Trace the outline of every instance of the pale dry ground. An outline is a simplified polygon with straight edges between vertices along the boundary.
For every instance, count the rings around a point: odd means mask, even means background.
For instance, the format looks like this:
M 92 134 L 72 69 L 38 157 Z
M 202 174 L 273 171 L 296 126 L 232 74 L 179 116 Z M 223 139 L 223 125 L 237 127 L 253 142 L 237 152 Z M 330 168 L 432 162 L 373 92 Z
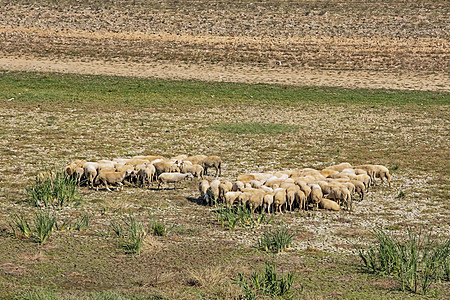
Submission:
M 343 71 L 299 68 L 283 68 L 279 67 L 267 68 L 256 66 L 235 65 L 225 66 L 206 64 L 193 64 L 182 62 L 164 62 L 140 63 L 116 60 L 116 61 L 63 59 L 48 59 L 36 57 L 7 57 L 0 57 L 0 69 L 14 71 L 49 72 L 137 77 L 176 80 L 191 80 L 229 82 L 282 84 L 304 86 L 329 86 L 351 88 L 388 89 L 409 90 L 450 91 L 450 77 L 446 74 L 436 74 L 407 72 L 399 74 L 377 71 Z
M 8 70 L 35 70 L 56 72 L 129 76 L 171 79 L 183 79 L 300 85 L 339 86 L 349 88 L 375 88 L 449 91 L 450 82 L 449 71 L 450 52 L 449 47 L 450 18 L 448 1 L 381 1 L 374 3 L 370 1 L 276 1 L 248 2 L 172 1 L 166 0 L 149 3 L 142 1 L 103 1 L 88 0 L 77 3 L 20 1 L 14 2 L 2 0 L 0 4 L 0 68 Z

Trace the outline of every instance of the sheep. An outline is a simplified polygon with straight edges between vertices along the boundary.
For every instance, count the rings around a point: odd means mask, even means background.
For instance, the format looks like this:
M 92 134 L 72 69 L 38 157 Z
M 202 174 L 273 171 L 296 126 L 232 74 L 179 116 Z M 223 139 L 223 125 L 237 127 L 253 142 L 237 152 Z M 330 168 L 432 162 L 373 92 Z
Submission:
M 161 173 L 158 177 L 158 189 L 160 189 L 161 185 L 167 183 L 172 183 L 174 184 L 174 188 L 176 188 L 176 183 L 179 182 L 180 182 L 188 178 L 192 180 L 193 176 L 191 173 L 187 173 L 185 174 L 174 172 L 176 173 Z
M 243 182 L 238 180 L 233 183 L 232 190 L 230 191 L 243 191 L 243 190 L 245 186 Z
M 180 172 L 183 173 L 192 173 L 194 177 L 198 178 L 203 179 L 203 175 L 204 171 L 203 167 L 201 165 L 197 164 L 190 165 L 189 163 L 183 162 L 180 165 Z
M 196 156 L 191 156 L 185 159 L 182 160 L 186 161 L 190 161 L 193 164 L 198 164 L 202 165 L 203 160 L 207 158 L 207 156 L 203 155 L 194 155 Z
M 210 186 L 207 192 L 210 200 L 209 204 L 212 205 L 213 203 L 213 201 L 217 201 L 219 197 L 219 189 L 220 181 L 216 179 L 210 182 Z
M 251 195 L 247 203 L 248 203 L 249 209 L 253 212 L 255 212 L 263 203 L 263 199 L 265 195 L 265 192 L 261 190 L 257 189 L 253 191 L 252 190 Z
M 155 168 L 157 176 L 158 176 L 163 173 L 166 173 L 179 172 L 180 170 L 177 164 L 169 162 L 170 161 L 161 161 L 153 164 Z
M 238 201 L 239 205 L 246 206 L 248 201 L 249 201 L 251 196 L 252 196 L 252 192 L 248 191 L 244 191 L 246 192 L 242 192 L 238 197 Z
M 251 181 L 250 182 L 250 186 L 251 184 L 252 188 L 260 188 L 263 184 L 263 182 L 257 180 L 253 180 Z
M 295 180 L 295 184 L 299 186 L 301 190 L 305 193 L 306 198 L 309 198 L 311 191 L 311 189 L 309 185 L 305 182 L 301 180 L 297 180 L 296 182 Z
M 205 204 L 209 204 L 209 197 L 207 193 L 208 190 L 210 186 L 208 181 L 206 180 L 201 180 L 199 184 L 199 188 L 200 196 L 204 203 Z
M 270 208 L 273 203 L 274 199 L 274 194 L 273 192 L 271 193 L 267 193 L 264 195 L 263 202 L 263 209 L 267 208 L 267 213 L 270 213 Z
M 94 180 L 97 176 L 98 175 L 97 168 L 97 164 L 95 163 L 84 163 L 83 166 L 85 178 L 86 178 L 88 182 L 88 186 L 92 187 L 93 189 L 94 184 Z
M 345 203 L 347 210 L 352 210 L 352 198 L 349 190 L 344 186 L 340 186 L 333 189 L 331 191 L 327 196 L 328 199 L 332 199 L 338 203 L 342 205 Z
M 221 175 L 221 171 L 222 161 L 220 157 L 216 156 L 209 156 L 202 160 L 201 166 L 202 165 L 204 169 L 204 174 L 207 175 L 207 172 L 208 168 L 215 168 L 216 172 L 215 176 L 216 178 Z
M 338 171 L 330 169 L 324 169 L 320 171 L 319 171 L 322 176 L 327 177 L 330 175 L 334 175 L 340 172 L 338 172 Z
M 241 182 L 245 184 L 245 183 L 249 183 L 254 180 L 257 180 L 255 175 L 251 174 L 243 174 L 245 175 L 240 175 L 237 177 L 237 181 Z
M 226 192 L 224 196 L 224 202 L 227 207 L 229 207 L 233 206 L 236 201 L 237 201 L 239 197 L 242 192 Z
M 275 207 L 275 213 L 280 212 L 278 213 L 282 213 L 281 210 L 282 206 L 286 203 L 287 199 L 285 198 L 287 197 L 286 190 L 282 188 L 278 188 L 274 190 L 273 203 Z
M 311 191 L 310 196 L 310 200 L 313 205 L 313 210 L 315 206 L 316 208 L 317 210 L 318 208 L 318 204 L 323 197 L 323 194 L 321 189 L 319 185 L 315 184 L 310 184 Z
M 137 172 L 137 180 L 143 185 L 141 186 L 145 186 L 149 187 L 155 176 L 156 172 L 156 170 L 154 166 L 150 164 L 142 168 L 140 168 Z
M 304 192 L 300 189 L 299 189 L 295 192 L 296 194 L 296 200 L 299 205 L 299 209 L 306 210 L 306 200 L 307 198 Z
M 380 184 L 383 184 L 385 179 L 387 180 L 389 187 L 391 187 L 390 178 L 390 174 L 388 168 L 384 167 L 386 166 L 378 165 L 374 165 L 374 172 L 375 178 L 380 178 L 382 183 Z
M 323 197 L 319 203 L 319 208 L 324 209 L 332 210 L 336 211 L 340 211 L 341 209 L 339 205 L 339 204 L 334 201 L 324 198 Z
M 355 189 L 355 191 L 360 197 L 361 202 L 363 199 L 364 201 L 364 192 L 365 188 L 364 183 L 358 180 L 351 180 L 350 182 L 354 185 Z
M 370 176 L 366 174 L 358 174 L 360 175 L 356 175 L 356 179 L 354 179 L 360 181 L 364 184 L 366 192 L 368 191 L 371 181 Z
M 341 163 L 341 164 L 330 166 L 325 169 L 328 169 L 335 170 L 340 172 L 345 169 L 350 168 L 352 168 L 351 164 L 347 163 Z
M 218 198 L 224 201 L 225 195 L 227 192 L 231 191 L 233 184 L 231 182 L 227 181 L 220 183 L 218 189 L 219 187 L 219 194 Z
M 116 189 L 119 190 L 121 186 L 123 190 L 123 183 L 122 183 L 126 176 L 130 174 L 130 171 L 126 171 L 126 170 L 121 172 L 111 171 L 106 171 L 104 170 L 100 172 L 99 173 L 96 179 L 96 183 L 100 183 L 103 184 L 108 191 L 112 191 L 109 189 L 108 184 L 112 185 L 116 185 L 120 186 Z M 98 184 L 97 186 L 97 191 L 98 189 Z
M 263 185 L 259 187 L 261 188 L 260 189 L 267 193 L 273 193 L 273 188 L 267 187 Z
M 162 156 L 153 156 L 155 155 L 144 156 L 140 155 L 142 156 L 133 156 L 132 160 L 145 160 L 149 162 L 153 161 L 157 159 L 166 159 Z
M 291 185 L 284 187 L 280 187 L 286 189 L 287 197 L 286 195 L 287 209 L 288 207 L 290 212 L 291 211 L 293 210 L 293 206 L 295 203 L 297 199 L 297 191 L 300 190 L 300 187 L 294 184 L 289 184 Z
M 84 169 L 81 167 L 77 167 L 74 172 L 73 175 L 75 180 L 78 185 L 80 185 L 81 182 L 83 178 L 84 174 Z

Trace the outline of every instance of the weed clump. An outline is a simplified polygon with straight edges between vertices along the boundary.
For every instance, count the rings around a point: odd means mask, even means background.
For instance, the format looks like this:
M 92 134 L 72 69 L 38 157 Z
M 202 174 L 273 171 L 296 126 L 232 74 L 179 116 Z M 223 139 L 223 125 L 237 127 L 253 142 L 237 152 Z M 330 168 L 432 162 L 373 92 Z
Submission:
M 258 244 L 259 248 L 267 252 L 279 253 L 285 250 L 290 247 L 294 234 L 289 232 L 288 228 L 284 227 L 280 227 L 270 231 L 263 232 L 263 236 L 259 239 Z
M 365 250 L 358 248 L 359 255 L 367 270 L 374 273 L 387 276 L 391 276 L 400 283 L 402 290 L 408 290 L 415 293 L 427 293 L 432 283 L 443 280 L 449 282 L 450 270 L 450 238 L 440 243 L 431 239 L 431 232 L 427 233 L 408 231 L 408 237 L 404 240 L 400 240 L 390 235 L 381 228 L 373 230 L 373 235 L 377 238 L 377 243 Z
M 129 216 L 128 220 L 124 220 L 123 224 L 114 222 L 111 223 L 110 228 L 116 235 L 119 239 L 119 245 L 124 249 L 127 254 L 140 255 L 141 250 L 144 239 L 146 235 L 146 232 L 142 223 L 136 220 L 135 216 Z
M 243 274 L 239 272 L 235 283 L 239 285 L 244 293 L 244 295 L 240 295 L 238 299 L 259 299 L 265 296 L 277 297 L 282 296 L 288 296 L 295 278 L 293 273 L 282 274 L 281 277 L 277 272 L 274 264 L 266 262 L 263 270 L 253 272 L 250 278 L 245 278 Z
M 38 175 L 34 183 L 31 187 L 26 189 L 27 197 L 27 201 L 33 205 L 39 207 L 47 207 L 51 206 L 56 207 L 61 207 L 69 205 L 73 203 L 78 203 L 81 199 L 78 193 L 77 181 L 61 171 L 57 172 L 49 172 L 40 177 Z
M 216 203 L 216 209 L 213 211 L 217 218 L 217 221 L 221 223 L 222 227 L 224 227 L 230 230 L 235 229 L 237 226 L 245 228 L 254 228 L 262 224 L 270 224 L 273 219 L 273 215 L 268 219 L 266 218 L 266 214 L 264 211 L 260 214 L 254 214 L 252 210 L 242 205 L 233 207 L 229 207 Z

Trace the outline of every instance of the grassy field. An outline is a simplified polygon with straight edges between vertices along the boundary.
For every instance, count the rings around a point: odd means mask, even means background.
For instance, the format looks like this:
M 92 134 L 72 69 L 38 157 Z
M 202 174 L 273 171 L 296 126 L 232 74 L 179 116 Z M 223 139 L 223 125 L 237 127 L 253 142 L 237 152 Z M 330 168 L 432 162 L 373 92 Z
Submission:
M 6 72 L 0 72 L 0 221 L 0 298 L 19 296 L 26 299 L 67 297 L 94 299 L 151 298 L 214 299 L 235 298 L 243 293 L 235 281 L 239 272 L 247 276 L 263 267 L 266 261 L 274 262 L 279 272 L 294 272 L 293 298 L 315 299 L 332 298 L 365 299 L 418 299 L 424 296 L 401 291 L 399 285 L 392 279 L 365 273 L 353 244 L 365 245 L 373 239 L 369 230 L 381 225 L 396 235 L 403 236 L 408 228 L 433 230 L 433 236 L 441 239 L 450 237 L 449 168 L 450 97 L 448 93 L 383 90 L 351 90 L 335 88 L 311 88 L 284 86 L 149 80 L 129 78 Z M 251 229 L 239 228 L 231 230 L 221 227 L 211 209 L 198 203 L 197 182 L 186 182 L 181 189 L 158 190 L 127 187 L 120 193 L 79 189 L 82 200 L 79 206 L 49 209 L 59 221 L 76 220 L 87 214 L 91 216 L 89 230 L 56 230 L 43 246 L 27 238 L 14 237 L 8 222 L 13 214 L 21 212 L 31 221 L 37 209 L 26 202 L 26 191 L 39 171 L 62 168 L 65 164 L 76 159 L 96 160 L 144 154 L 171 156 L 186 154 L 220 155 L 224 161 L 223 176 L 229 179 L 246 172 L 308 167 L 319 168 L 345 161 L 355 164 L 376 163 L 388 166 L 393 174 L 392 187 L 378 186 L 372 189 L 366 200 L 356 203 L 353 213 L 299 212 L 277 215 L 270 224 Z M 147 235 L 140 256 L 127 255 L 115 236 L 107 233 L 110 223 L 121 222 L 131 215 L 149 228 L 153 222 L 148 213 L 172 230 L 165 236 Z M 257 241 L 265 231 L 283 225 L 295 234 L 291 248 L 280 254 L 267 254 L 257 248 Z M 444 299 L 450 292 L 448 283 L 435 284 L 427 297 Z

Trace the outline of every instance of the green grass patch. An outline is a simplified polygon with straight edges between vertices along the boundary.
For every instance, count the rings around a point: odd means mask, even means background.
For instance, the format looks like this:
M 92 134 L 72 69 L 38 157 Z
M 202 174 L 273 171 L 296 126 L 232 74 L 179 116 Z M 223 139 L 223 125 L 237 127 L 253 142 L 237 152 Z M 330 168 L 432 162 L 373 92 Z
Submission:
M 216 208 L 213 212 L 221 226 L 230 230 L 234 229 L 237 227 L 239 227 L 251 229 L 257 227 L 261 224 L 269 224 L 273 221 L 274 215 L 272 215 L 269 219 L 264 211 L 260 214 L 256 214 L 250 209 L 243 205 L 229 207 L 216 203 Z
M 140 255 L 141 250 L 146 234 L 146 232 L 142 223 L 136 220 L 135 216 L 129 216 L 123 223 L 117 222 L 111 222 L 110 228 L 115 234 L 119 239 L 119 243 L 120 247 L 124 249 L 127 254 Z
M 300 127 L 293 125 L 282 124 L 272 123 L 223 123 L 210 127 L 211 131 L 212 130 L 224 133 L 239 134 L 279 134 L 296 131 Z
M 254 271 L 249 278 L 245 278 L 243 274 L 239 273 L 235 282 L 240 286 L 244 294 L 238 299 L 258 299 L 269 296 L 274 297 L 278 297 L 282 296 L 285 298 L 290 292 L 294 279 L 293 273 L 282 274 L 281 276 L 277 272 L 275 265 L 272 263 L 265 263 L 265 269 Z
M 267 252 L 279 253 L 285 250 L 290 247 L 294 234 L 290 232 L 288 228 L 281 226 L 283 227 L 276 228 L 272 230 L 264 232 L 262 237 L 259 239 L 258 244 L 259 248 Z
M 78 193 L 78 188 L 76 180 L 68 176 L 62 171 L 57 171 L 53 172 L 43 173 L 42 176 L 38 176 L 32 186 L 26 189 L 27 195 L 27 201 L 33 205 L 39 207 L 47 207 L 51 206 L 56 207 L 63 207 L 74 203 L 78 204 L 81 199 Z
M 354 104 L 381 105 L 403 105 L 407 104 L 428 105 L 450 105 L 450 94 L 443 92 L 406 91 L 386 90 L 351 89 L 324 87 L 307 87 L 261 84 L 249 84 L 214 82 L 184 81 L 171 81 L 122 77 L 44 73 L 12 72 L 0 71 L 0 99 L 15 101 L 21 103 L 25 102 L 36 103 L 64 103 L 71 106 L 93 104 L 107 104 L 114 103 L 114 107 L 123 106 L 150 107 L 163 107 L 169 104 L 183 106 L 188 104 L 205 106 L 214 105 L 247 104 L 272 105 L 276 104 L 294 106 L 305 103 Z

